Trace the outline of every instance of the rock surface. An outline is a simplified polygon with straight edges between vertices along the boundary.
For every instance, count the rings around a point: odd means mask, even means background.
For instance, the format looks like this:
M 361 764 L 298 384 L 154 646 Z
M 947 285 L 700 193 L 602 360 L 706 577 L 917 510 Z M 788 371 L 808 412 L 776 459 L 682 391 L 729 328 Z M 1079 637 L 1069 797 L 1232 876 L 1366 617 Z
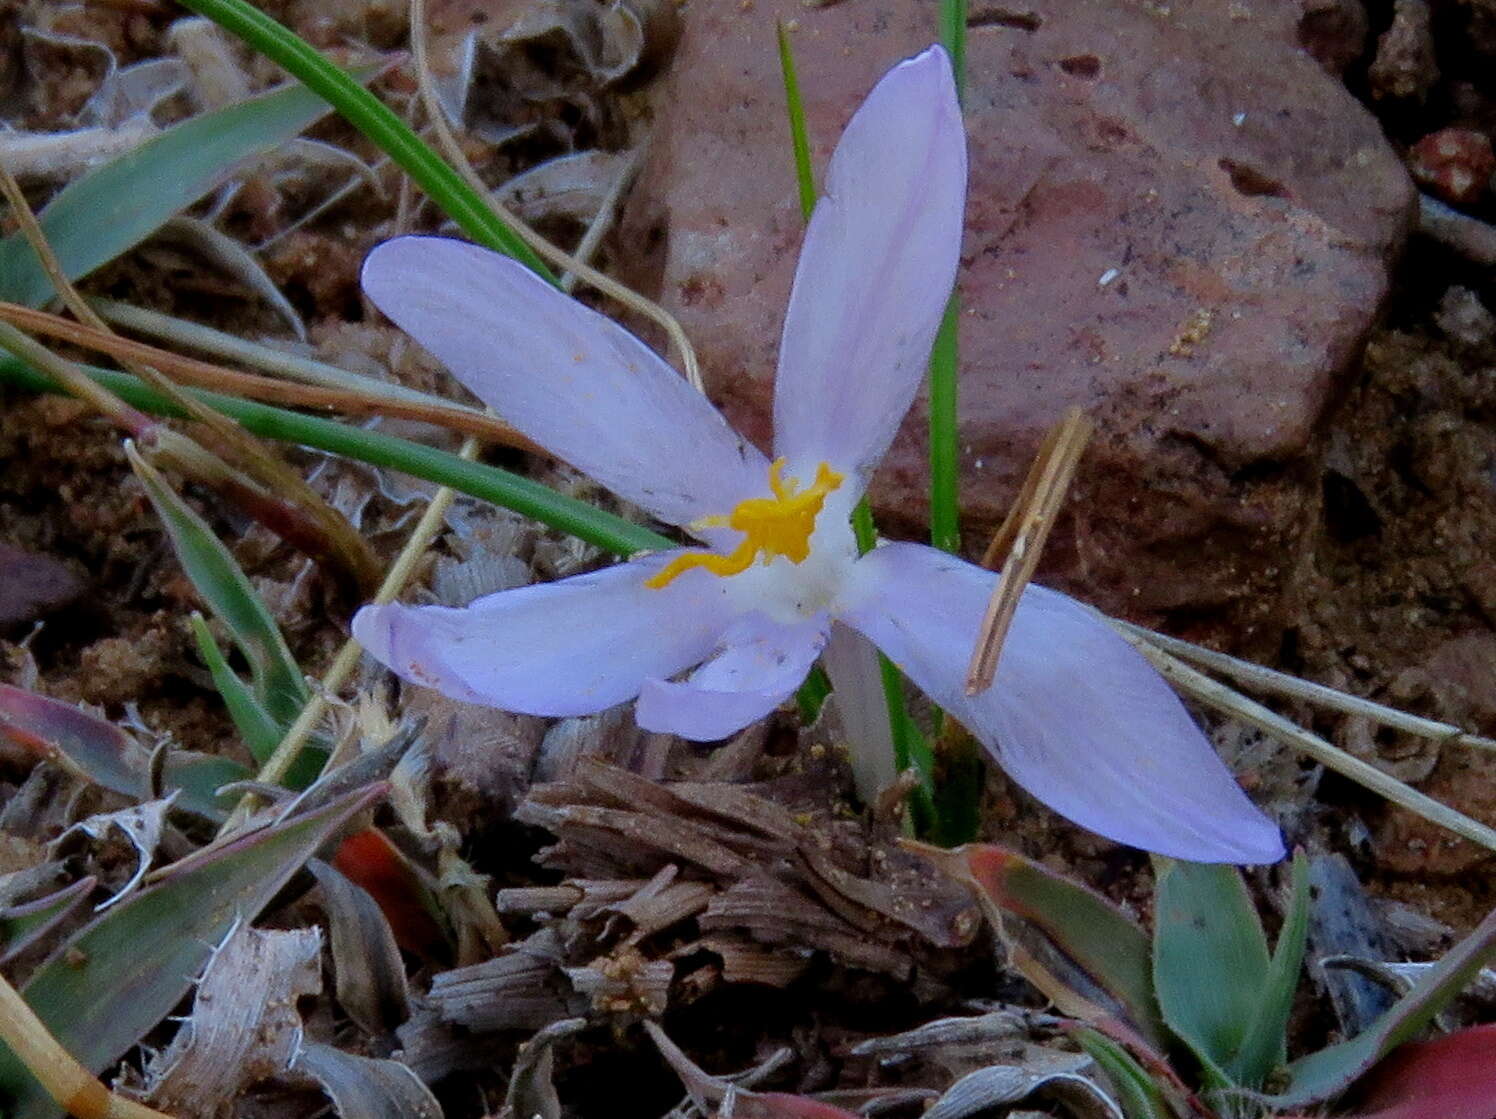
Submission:
M 1072 495 L 1072 514 L 1051 539 L 1045 576 L 1114 611 L 1249 627 L 1269 618 L 1319 498 L 1313 432 L 1386 293 L 1388 263 L 1407 229 L 1414 193 L 1373 118 L 1298 44 L 1301 6 L 1290 2 L 1138 4 L 1115 0 L 1037 0 L 1021 9 L 972 5 L 969 40 L 971 176 L 962 276 L 961 469 L 967 546 L 977 551 L 1010 502 L 1045 431 L 1073 404 L 1084 408 L 1099 427 Z M 845 121 L 884 69 L 935 37 L 933 5 L 895 0 L 862 0 L 809 9 L 796 0 L 688 5 L 680 51 L 659 89 L 653 148 L 620 230 L 641 287 L 657 290 L 698 346 L 712 395 L 747 434 L 767 446 L 774 357 L 801 233 L 774 38 L 775 19 L 791 21 L 815 163 L 822 169 Z M 916 535 L 925 516 L 924 415 L 918 403 L 878 476 L 872 496 L 885 533 Z

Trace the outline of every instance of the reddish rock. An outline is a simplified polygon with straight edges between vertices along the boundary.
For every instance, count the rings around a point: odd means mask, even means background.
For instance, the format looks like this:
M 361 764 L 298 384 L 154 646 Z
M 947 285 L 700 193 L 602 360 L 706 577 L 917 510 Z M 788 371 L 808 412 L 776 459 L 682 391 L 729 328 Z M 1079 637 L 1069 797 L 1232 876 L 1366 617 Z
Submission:
M 1387 288 L 1386 263 L 1408 227 L 1414 191 L 1374 120 L 1298 44 L 1299 3 L 1129 3 L 1118 0 L 1037 0 L 1021 10 L 973 8 L 969 38 L 971 178 L 962 278 L 962 495 L 969 546 L 976 550 L 1004 511 L 1046 429 L 1075 404 L 1100 425 L 1071 502 L 1076 516 L 1051 539 L 1048 576 L 1106 607 L 1144 617 L 1181 609 L 1247 626 L 1271 610 L 1318 497 L 1311 437 L 1338 377 L 1354 356 Z M 622 227 L 639 283 L 656 287 L 697 344 L 713 395 L 748 434 L 765 443 L 779 329 L 801 234 L 774 39 L 775 18 L 798 23 L 793 35 L 815 161 L 822 168 L 844 122 L 884 69 L 934 38 L 934 10 L 926 3 L 872 0 L 806 9 L 798 0 L 691 4 L 678 57 L 659 91 L 653 150 Z M 916 534 L 925 515 L 924 412 L 917 404 L 872 492 L 886 532 Z
M 1409 168 L 1415 180 L 1446 201 L 1458 205 L 1470 205 L 1479 201 L 1487 189 L 1496 166 L 1496 156 L 1490 138 L 1474 129 L 1451 127 L 1431 133 L 1415 143 L 1409 151 Z

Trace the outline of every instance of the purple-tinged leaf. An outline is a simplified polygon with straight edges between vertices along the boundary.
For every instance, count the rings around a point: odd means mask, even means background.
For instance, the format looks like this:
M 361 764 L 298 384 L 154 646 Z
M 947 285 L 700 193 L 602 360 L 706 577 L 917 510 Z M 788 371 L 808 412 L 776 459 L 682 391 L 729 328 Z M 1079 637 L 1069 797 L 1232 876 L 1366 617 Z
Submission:
M 113 724 L 77 706 L 8 685 L 0 685 L 0 736 L 37 757 L 54 762 L 85 780 L 134 799 L 153 797 L 148 774 L 150 757 L 138 743 Z M 166 757 L 163 794 L 173 789 L 181 789 L 176 805 L 209 818 L 221 818 L 225 806 L 215 799 L 214 790 L 223 785 L 248 778 L 249 771 L 229 759 L 174 750 Z
M 948 851 L 918 847 L 954 877 L 972 884 L 1011 953 L 1013 964 L 1066 1013 L 1093 1024 L 1114 1023 L 1136 1033 L 1153 1049 L 1165 1035 L 1152 987 L 1149 941 L 1143 930 L 1117 907 L 1097 893 L 1050 870 L 1020 854 L 997 845 L 971 844 Z
M 1358 1093 L 1361 1097 L 1360 1108 L 1352 1119 L 1493 1119 L 1496 1115 L 1496 1023 L 1469 1028 L 1430 1041 L 1405 1044 L 1388 1056 L 1368 1075 Z

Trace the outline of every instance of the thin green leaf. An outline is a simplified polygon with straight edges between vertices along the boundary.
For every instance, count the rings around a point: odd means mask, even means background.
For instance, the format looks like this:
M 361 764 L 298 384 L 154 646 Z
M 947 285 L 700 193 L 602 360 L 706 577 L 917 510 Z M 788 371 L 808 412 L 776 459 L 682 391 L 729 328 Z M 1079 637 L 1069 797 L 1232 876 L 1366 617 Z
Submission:
M 284 734 L 283 728 L 265 710 L 252 690 L 231 668 L 200 613 L 194 612 L 190 620 L 197 647 L 241 737 L 257 761 L 263 764 L 273 752 Z
M 958 98 L 964 103 L 966 84 L 966 34 L 968 15 L 968 0 L 941 0 L 939 14 L 939 38 L 951 59 Z
M 433 152 L 396 114 L 304 40 L 244 0 L 185 0 L 183 6 L 209 18 L 288 71 L 329 103 L 408 174 L 451 220 L 475 241 L 511 256 L 553 283 L 556 279 L 526 243 L 496 216 L 485 200 L 465 183 L 458 172 Z
M 1120 1102 L 1127 1119 L 1168 1119 L 1171 1113 L 1159 1087 L 1124 1048 L 1111 1039 L 1091 1029 L 1080 1029 L 1072 1036 L 1108 1077 L 1120 1098 Z
M 1240 1053 L 1250 1024 L 1257 1018 L 1267 980 L 1270 956 L 1261 924 L 1239 871 L 1235 867 L 1158 858 L 1153 947 L 1153 983 L 1165 1022 L 1224 1084 L 1231 1081 L 1227 1073 Z
M 798 710 L 802 723 L 808 726 L 816 720 L 831 689 L 829 681 L 824 670 L 818 665 L 813 667 L 805 681 L 797 692 L 796 699 Z
M 958 555 L 961 545 L 959 521 L 958 342 L 959 295 L 953 293 L 938 331 L 930 358 L 928 428 L 930 472 L 930 525 L 932 546 Z M 964 102 L 967 0 L 941 0 L 939 12 L 940 40 L 950 58 L 958 96 Z
M 1291 893 L 1288 910 L 1270 962 L 1256 1015 L 1250 1023 L 1238 1054 L 1227 1070 L 1237 1084 L 1251 1088 L 1260 1087 L 1275 1069 L 1287 1062 L 1286 1033 L 1295 994 L 1298 988 L 1309 923 L 1309 869 L 1307 857 L 1301 851 L 1294 856 L 1291 872 Z
M 90 1072 L 99 1073 L 172 1012 L 235 921 L 253 919 L 312 854 L 349 819 L 384 796 L 384 785 L 354 791 L 324 808 L 199 851 L 169 868 L 161 880 L 101 915 L 69 938 L 26 984 L 22 994 L 51 1032 Z M 53 1119 L 62 1113 L 12 1054 L 0 1048 L 0 1112 L 14 1119 Z
M 979 833 L 981 822 L 981 796 L 985 781 L 983 752 L 974 738 L 950 723 L 937 739 L 936 750 L 934 824 L 931 834 L 932 841 L 942 846 L 953 847 L 972 841 Z
M 253 691 L 260 705 L 276 723 L 288 725 L 311 698 L 305 680 L 270 613 L 230 553 L 205 522 L 180 497 L 162 476 L 127 444 L 127 455 L 168 533 L 176 553 L 193 586 L 228 629 L 250 667 Z
M 932 546 L 952 554 L 959 554 L 961 546 L 959 519 L 959 450 L 957 368 L 959 359 L 957 341 L 958 297 L 953 295 L 940 324 L 930 358 L 929 375 L 928 429 L 930 473 L 930 529 Z
M 244 163 L 292 139 L 328 111 L 323 99 L 299 84 L 186 120 L 133 150 L 90 171 L 66 186 L 40 215 L 42 227 L 68 279 L 79 279 L 147 238 L 169 220 L 232 176 Z M 18 232 L 0 242 L 0 299 L 38 307 L 56 294 L 25 238 Z
M 1279 1108 L 1299 1108 L 1330 1099 L 1340 1093 L 1396 1047 L 1416 1037 L 1478 973 L 1496 953 L 1496 909 L 1469 935 L 1419 978 L 1409 992 L 1359 1036 L 1302 1058 L 1289 1066 L 1290 1085 L 1282 1095 L 1266 1098 L 1266 1103 Z
M 817 192 L 811 159 L 804 110 L 790 38 L 784 24 L 780 21 L 776 26 L 778 45 L 793 152 L 802 219 L 809 221 L 817 200 Z

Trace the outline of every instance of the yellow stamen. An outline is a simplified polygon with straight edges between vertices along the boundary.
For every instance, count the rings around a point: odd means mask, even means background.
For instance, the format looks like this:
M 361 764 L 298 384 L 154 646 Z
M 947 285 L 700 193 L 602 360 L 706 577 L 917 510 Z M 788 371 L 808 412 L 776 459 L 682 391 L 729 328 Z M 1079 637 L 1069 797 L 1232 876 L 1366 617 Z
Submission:
M 723 525 L 744 534 L 744 538 L 731 553 L 694 552 L 678 556 L 645 582 L 645 586 L 655 589 L 663 588 L 686 570 L 701 567 L 720 577 L 732 576 L 747 570 L 760 555 L 765 565 L 777 556 L 784 556 L 797 565 L 809 556 L 809 540 L 828 494 L 840 487 L 844 477 L 822 462 L 818 466 L 813 484 L 803 492 L 798 492 L 798 480 L 782 478 L 786 460 L 779 458 L 772 463 L 769 474 L 769 487 L 774 497 L 748 499 L 739 503 L 727 518 L 709 517 L 699 523 L 706 525 Z

